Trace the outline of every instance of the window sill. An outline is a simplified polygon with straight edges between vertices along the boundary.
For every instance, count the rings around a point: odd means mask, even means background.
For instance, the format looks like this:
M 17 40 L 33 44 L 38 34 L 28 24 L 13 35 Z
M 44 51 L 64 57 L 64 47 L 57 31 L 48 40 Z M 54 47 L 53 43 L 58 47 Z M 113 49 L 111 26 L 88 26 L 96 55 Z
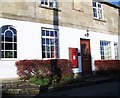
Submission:
M 58 59 L 60 58 L 42 58 L 42 60 L 51 60 Z
M 39 5 L 39 7 L 51 10 L 60 11 L 61 13 L 61 10 L 57 8 L 54 8 L 42 5 Z
M 83 10 L 73 9 L 74 11 L 83 12 L 85 12 Z
M 16 58 L 1 58 L 0 61 L 15 61 L 19 59 Z
M 94 18 L 92 19 L 103 22 L 106 22 L 106 20 Z

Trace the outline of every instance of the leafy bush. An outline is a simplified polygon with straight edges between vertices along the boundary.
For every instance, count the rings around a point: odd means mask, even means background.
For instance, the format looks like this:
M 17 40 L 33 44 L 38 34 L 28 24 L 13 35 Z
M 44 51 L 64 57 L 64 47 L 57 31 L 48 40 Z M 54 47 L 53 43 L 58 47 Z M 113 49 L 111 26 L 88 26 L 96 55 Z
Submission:
M 17 75 L 18 74 L 20 78 L 27 79 L 29 79 L 32 83 L 44 85 L 43 81 L 44 82 L 47 81 L 48 83 L 45 84 L 49 84 L 49 82 L 49 80 L 51 84 L 54 85 L 55 85 L 61 81 L 66 81 L 67 79 L 65 78 L 70 77 L 72 78 L 73 76 L 72 67 L 72 63 L 69 61 L 65 59 L 55 59 L 53 60 L 21 60 L 16 62 L 17 71 Z
M 113 74 L 120 73 L 120 60 L 96 60 L 95 63 L 95 72 L 98 74 Z
M 43 78 L 31 77 L 30 80 L 31 83 L 42 86 L 46 86 L 50 84 L 50 78 Z

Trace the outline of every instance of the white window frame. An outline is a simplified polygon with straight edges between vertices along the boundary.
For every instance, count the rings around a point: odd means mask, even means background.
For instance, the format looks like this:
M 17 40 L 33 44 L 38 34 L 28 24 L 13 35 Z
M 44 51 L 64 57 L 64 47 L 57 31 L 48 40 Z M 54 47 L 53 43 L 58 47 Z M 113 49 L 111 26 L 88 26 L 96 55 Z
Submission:
M 43 28 L 42 26 L 41 30 L 42 42 L 42 47 L 41 45 L 42 49 L 42 59 L 55 59 L 59 58 L 59 34 L 58 33 L 59 31 L 54 29 L 48 28 Z M 47 33 L 49 30 L 49 34 L 47 35 L 46 31 Z M 43 30 L 45 33 L 44 34 L 46 35 L 43 35 Z M 53 32 L 53 34 L 50 33 Z M 49 53 L 49 57 L 48 55 Z
M 111 46 L 111 42 L 109 41 L 105 41 L 101 40 L 100 43 L 100 50 L 101 60 L 111 60 L 112 59 Z
M 118 52 L 118 43 L 116 41 L 114 44 L 114 48 L 115 60 L 118 60 L 119 59 Z
M 51 8 L 57 8 L 57 0 L 40 0 L 40 4 L 43 6 Z
M 9 27 L 7 29 L 6 28 L 4 32 L 1 30 L 1 32 L 0 32 L 1 34 L 0 34 L 1 36 L 0 36 L 1 38 L 0 39 L 1 43 L 0 43 L 1 45 L 0 46 L 1 46 L 1 49 L 0 49 L 0 58 L 1 60 L 14 60 L 14 59 L 17 59 L 17 31 L 16 28 L 10 25 L 5 25 L 6 27 Z M 12 35 L 12 41 L 7 41 L 5 39 L 6 38 L 6 32 L 11 32 Z M 7 48 L 5 44 L 12 44 L 9 46 L 12 47 L 12 49 L 6 49 Z M 11 51 L 12 52 L 12 57 L 10 57 L 8 56 L 6 57 L 6 53 L 8 53 L 9 56 Z M 11 28 L 13 28 L 15 30 L 15 32 Z M 16 44 L 16 48 L 15 48 L 15 44 Z M 1 27 L 2 30 L 2 27 L 5 27 L 3 26 Z M 16 36 L 16 39 L 15 39 L 15 36 Z M 16 52 L 16 55 L 14 54 Z M 2 36 L 4 37 L 2 38 Z M 16 33 L 16 34 L 15 34 Z M 16 40 L 16 41 L 15 40 Z M 12 46 L 11 46 L 12 45 Z M 6 47 L 6 48 L 5 48 Z M 3 56 L 2 56 L 3 55 Z
M 92 5 L 93 6 L 93 16 L 95 19 L 104 20 L 104 16 L 103 16 L 103 7 L 102 4 L 100 2 L 97 2 L 95 0 L 93 0 Z M 96 10 L 96 13 L 94 12 L 94 10 Z M 96 6 L 94 6 L 95 4 Z M 95 14 L 97 14 L 95 15 Z

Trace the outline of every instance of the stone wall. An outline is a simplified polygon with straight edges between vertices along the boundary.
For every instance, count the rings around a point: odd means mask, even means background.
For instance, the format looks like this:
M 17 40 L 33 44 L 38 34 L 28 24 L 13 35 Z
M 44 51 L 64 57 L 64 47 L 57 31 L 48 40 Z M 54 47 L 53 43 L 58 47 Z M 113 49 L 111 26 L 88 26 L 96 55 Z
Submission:
M 58 21 L 58 25 L 62 26 L 75 28 L 88 30 L 96 32 L 106 33 L 109 34 L 118 35 L 118 9 L 108 5 L 104 4 L 103 5 L 104 20 L 103 21 L 97 20 L 93 18 L 92 0 L 89 0 L 92 2 L 80 2 L 80 0 L 78 0 L 78 2 L 77 3 L 73 2 L 75 0 L 69 0 L 69 2 L 59 2 L 58 6 L 58 10 L 54 10 L 50 8 L 40 6 L 40 0 L 32 0 L 31 2 L 27 0 L 24 0 L 24 2 L 2 2 L 0 3 L 1 7 L 1 11 L 0 17 L 4 17 L 5 18 L 21 20 L 28 21 L 38 22 L 48 24 L 54 24 L 54 21 Z M 55 14 L 56 12 L 56 16 Z M 58 20 L 55 20 L 56 19 Z

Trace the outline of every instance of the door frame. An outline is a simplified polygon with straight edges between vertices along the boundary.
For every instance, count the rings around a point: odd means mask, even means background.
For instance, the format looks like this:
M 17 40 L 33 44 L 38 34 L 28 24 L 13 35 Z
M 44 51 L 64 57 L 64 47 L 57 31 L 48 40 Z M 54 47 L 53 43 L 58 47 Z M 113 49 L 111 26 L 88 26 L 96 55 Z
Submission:
M 90 39 L 80 38 L 80 46 L 81 60 L 81 65 L 82 71 L 82 75 L 88 75 L 92 74 L 92 62 L 91 49 Z M 89 50 L 90 54 L 89 55 L 89 61 L 88 59 L 89 64 L 88 62 L 89 66 L 88 64 L 89 68 L 88 72 L 86 72 L 84 71 L 88 69 L 84 69 L 85 67 L 84 66 L 86 65 L 84 63 L 86 61 L 83 59 L 82 50 L 81 46 L 82 47 L 81 45 L 82 41 L 88 41 L 89 45 Z M 83 62 L 83 61 L 84 61 L 84 62 Z M 84 65 L 83 65 L 83 64 L 84 64 Z

